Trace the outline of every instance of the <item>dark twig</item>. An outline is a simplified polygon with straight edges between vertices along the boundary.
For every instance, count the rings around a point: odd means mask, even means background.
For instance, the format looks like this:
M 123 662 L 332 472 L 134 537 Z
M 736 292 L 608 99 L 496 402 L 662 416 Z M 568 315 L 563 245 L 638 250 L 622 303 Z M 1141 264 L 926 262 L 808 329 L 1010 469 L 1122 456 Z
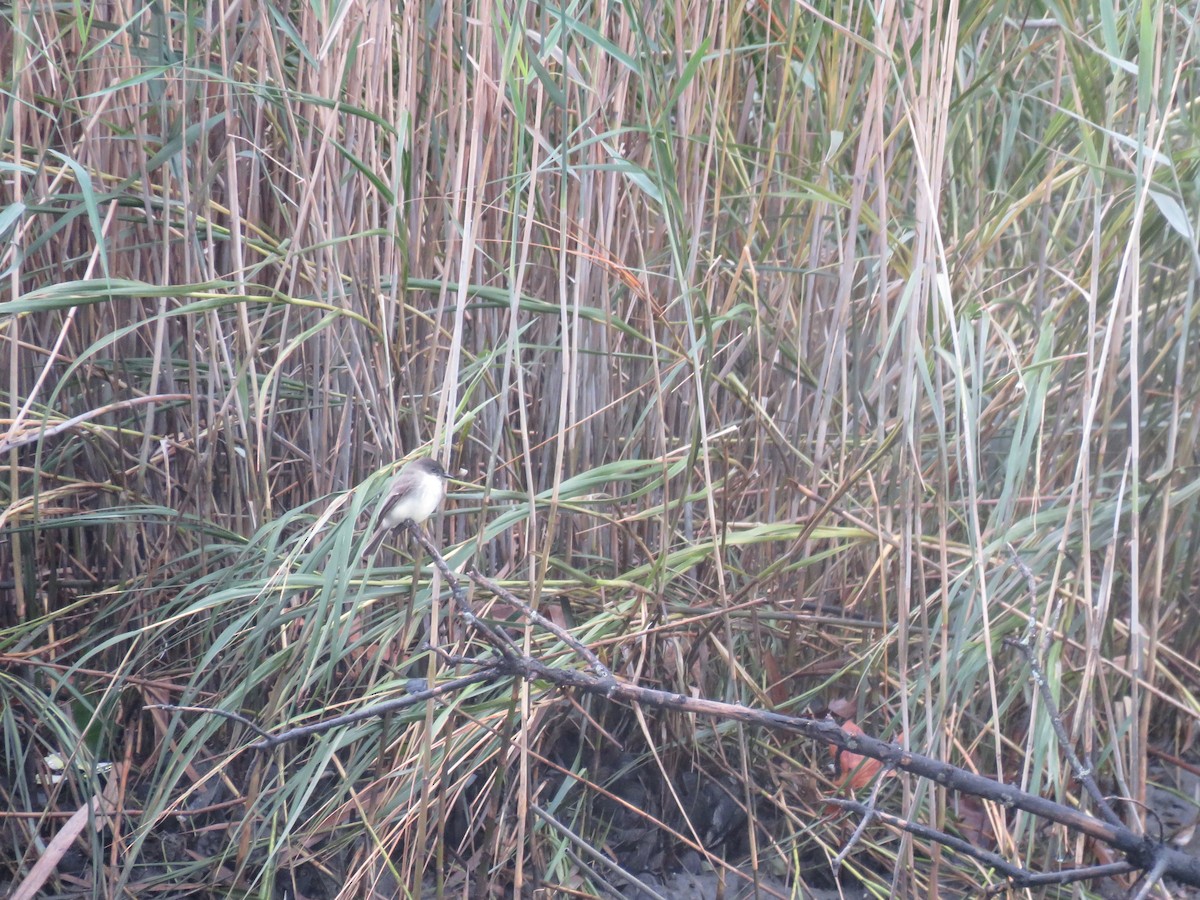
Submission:
M 476 682 L 514 676 L 529 681 L 542 681 L 619 701 L 673 710 L 803 735 L 828 745 L 878 760 L 886 765 L 928 779 L 951 790 L 973 795 L 1071 828 L 1125 854 L 1132 870 L 1157 870 L 1187 885 L 1200 887 L 1200 859 L 1139 835 L 1120 824 L 1106 822 L 1064 805 L 952 765 L 861 734 L 849 734 L 831 720 L 798 717 L 628 684 L 613 677 L 601 678 L 576 670 L 554 668 L 530 657 L 502 656 L 476 675 L 444 683 L 428 691 L 362 709 L 349 715 L 284 732 L 250 746 L 263 749 L 428 699 Z M 832 799 L 826 802 L 847 808 L 865 810 L 861 804 Z M 951 838 L 945 845 L 959 850 L 959 839 Z M 930 831 L 927 836 L 938 841 L 941 833 Z M 885 822 L 884 813 L 875 812 Z
M 427 643 L 420 644 L 420 650 L 431 652 L 446 664 L 453 666 L 490 666 L 495 659 L 496 655 L 495 650 L 490 650 L 486 655 L 468 656 L 453 654 L 439 646 Z
M 472 675 L 444 682 L 434 687 L 416 690 L 404 696 L 364 707 L 351 713 L 322 720 L 309 725 L 292 728 L 275 734 L 268 733 L 242 715 L 213 707 L 156 704 L 148 707 L 168 710 L 211 714 L 234 720 L 251 728 L 261 739 L 248 745 L 249 749 L 266 750 L 288 742 L 298 740 L 370 718 L 377 717 L 426 702 L 442 695 L 455 692 L 471 685 L 492 680 L 495 674 L 494 669 L 484 668 Z M 424 679 L 414 679 L 413 684 L 424 684 Z
M 469 629 L 477 629 L 492 647 L 504 657 L 521 655 L 520 648 L 501 630 L 479 619 L 475 614 L 469 603 L 465 586 L 461 583 L 451 569 L 438 548 L 424 533 L 419 526 L 410 526 L 409 530 L 412 535 L 427 551 L 450 588 L 452 601 L 457 615 Z
M 1093 768 L 1083 763 L 1075 753 L 1067 731 L 1054 701 L 1046 676 L 1034 656 L 1032 647 L 1024 640 L 1018 641 L 1007 637 L 1004 643 L 1020 652 L 1025 658 L 1031 670 L 1031 676 L 1041 696 L 1055 734 L 1076 778 L 1084 787 L 1105 820 L 1114 825 L 1123 825 L 1122 821 L 1110 805 L 1096 782 Z
M 1154 865 L 1146 874 L 1144 883 L 1141 888 L 1131 900 L 1144 900 L 1149 897 L 1150 893 L 1161 881 L 1167 869 L 1166 861 L 1161 858 L 1156 861 Z
M 1015 886 L 1023 888 L 1052 885 L 1061 885 L 1102 878 L 1110 878 L 1138 871 L 1137 867 L 1126 861 L 1067 869 L 1054 872 L 1031 873 L 1017 882 Z M 991 890 L 994 894 L 1008 889 L 1006 885 L 1000 885 Z
M 456 602 L 465 603 L 465 590 L 461 583 L 451 569 L 438 548 L 422 530 L 419 526 L 413 526 L 410 522 L 408 529 L 411 536 L 429 553 L 438 569 L 451 589 L 453 598 Z
M 975 859 L 994 869 L 1010 879 L 1017 880 L 1032 876 L 1034 873 L 1013 864 L 1000 855 L 976 847 L 967 841 L 934 828 L 904 819 L 871 807 L 859 801 L 833 798 L 823 802 L 878 820 L 893 827 L 906 831 L 920 838 L 938 843 L 961 854 Z
M 935 842 L 963 855 L 971 857 L 992 868 L 1011 882 L 990 888 L 988 894 L 1001 892 L 1011 887 L 1028 887 L 1066 884 L 1103 877 L 1111 877 L 1136 871 L 1136 867 L 1127 862 L 1067 869 L 1056 872 L 1036 873 L 1011 863 L 1002 856 L 976 847 L 967 841 L 939 830 L 880 811 L 868 804 L 850 800 L 828 799 L 826 803 L 863 815 L 864 821 L 873 818 L 929 841 Z
M 869 798 L 863 809 L 865 810 L 858 825 L 842 849 L 831 862 L 830 867 L 834 878 L 838 878 L 841 866 L 853 848 L 860 840 L 870 823 L 877 815 L 876 807 L 878 796 L 887 776 L 891 773 L 892 769 L 888 767 L 880 771 L 873 787 Z
M 1065 754 L 1075 776 L 1092 799 L 1103 818 L 1111 824 L 1118 825 L 1124 824 L 1100 789 L 1095 777 L 1094 765 L 1090 755 L 1085 753 L 1083 761 L 1077 756 L 1053 697 L 1043 668 L 1037 660 L 1034 648 L 1037 626 L 1036 618 L 1031 611 L 1029 632 L 1023 640 L 1006 639 L 1004 643 L 1017 649 L 1025 658 L 1031 670 L 1032 676 L 1046 707 L 1056 737 Z M 1024 575 L 1030 595 L 1031 609 L 1037 605 L 1035 576 L 1010 543 L 1008 547 L 1018 568 Z M 1048 630 L 1042 649 L 1043 654 L 1048 655 L 1052 630 Z
M 270 738 L 269 733 L 263 730 L 253 721 L 239 713 L 213 707 L 169 704 L 146 704 L 144 708 L 149 709 L 159 709 L 176 712 L 189 712 L 213 714 L 239 723 L 250 729 L 256 734 L 263 738 Z
M 1032 571 L 1020 556 L 1014 545 L 1010 542 L 1006 542 L 1006 546 L 1012 558 L 1014 563 L 1025 579 L 1031 602 L 1031 612 L 1029 625 L 1031 633 L 1036 629 L 1037 623 L 1036 613 L 1037 609 L 1037 588 L 1036 579 Z
M 280 732 L 250 745 L 251 749 L 265 750 L 290 741 L 297 740 L 370 718 L 380 716 L 423 703 L 449 693 L 453 693 L 471 685 L 489 681 L 494 677 L 494 669 L 484 668 L 474 674 L 451 680 L 390 700 L 367 706 L 348 714 Z
M 1001 804 L 1007 809 L 1019 809 L 1046 820 L 1062 824 L 1117 849 L 1128 857 L 1133 869 L 1149 869 L 1162 858 L 1168 875 L 1189 885 L 1200 886 L 1200 859 L 1137 834 L 1120 824 L 1103 821 L 1078 810 L 938 760 L 927 757 L 865 735 L 847 733 L 830 720 L 788 716 L 769 711 L 666 692 L 627 683 L 613 677 L 599 678 L 574 670 L 555 669 L 527 656 L 496 661 L 496 671 L 530 680 L 545 680 L 565 688 L 574 688 L 615 700 L 686 712 L 803 735 L 833 747 L 876 759 L 897 769 L 929 779 L 946 788 Z
M 1200 887 L 1200 859 L 1129 830 L 1113 815 L 1102 820 L 1057 802 L 863 734 L 850 734 L 831 720 L 798 717 L 649 688 L 620 681 L 601 665 L 601 674 L 553 667 L 518 652 L 511 639 L 473 616 L 462 587 L 432 543 L 419 532 L 414 532 L 450 585 L 458 613 L 465 623 L 473 626 L 498 655 L 478 664 L 482 667 L 477 673 L 343 716 L 277 734 L 249 745 L 260 750 L 421 702 L 475 683 L 509 677 L 530 681 L 541 681 L 618 701 L 661 708 L 799 734 L 831 746 L 880 761 L 886 766 L 928 779 L 950 790 L 975 796 L 1070 828 L 1126 854 L 1121 870 L 1096 868 L 1038 875 L 943 832 L 903 820 L 856 801 L 829 799 L 828 803 L 868 815 L 978 859 L 1020 883 L 1062 883 L 1075 879 L 1117 872 L 1146 871 L 1153 881 L 1168 876 L 1184 884 Z M 195 711 L 209 711 L 239 719 L 223 711 L 192 707 Z M 481 586 L 492 589 L 485 578 Z
M 584 659 L 597 677 L 604 678 L 611 677 L 611 672 L 591 650 L 572 636 L 567 631 L 533 609 L 514 594 L 480 573 L 472 566 L 467 571 L 468 578 L 519 609 L 531 621 L 541 626 L 559 638 Z

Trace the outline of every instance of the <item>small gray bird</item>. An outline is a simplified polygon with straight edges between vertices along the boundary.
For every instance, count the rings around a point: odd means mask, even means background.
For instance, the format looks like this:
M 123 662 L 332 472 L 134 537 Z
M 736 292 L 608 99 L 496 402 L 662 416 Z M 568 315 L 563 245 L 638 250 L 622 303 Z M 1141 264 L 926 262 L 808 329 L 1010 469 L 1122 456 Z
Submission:
M 441 504 L 446 494 L 448 475 L 437 461 L 430 458 L 422 458 L 407 464 L 396 477 L 382 501 L 376 531 L 366 549 L 365 556 L 374 552 L 391 531 L 402 526 L 413 527 L 427 520 Z

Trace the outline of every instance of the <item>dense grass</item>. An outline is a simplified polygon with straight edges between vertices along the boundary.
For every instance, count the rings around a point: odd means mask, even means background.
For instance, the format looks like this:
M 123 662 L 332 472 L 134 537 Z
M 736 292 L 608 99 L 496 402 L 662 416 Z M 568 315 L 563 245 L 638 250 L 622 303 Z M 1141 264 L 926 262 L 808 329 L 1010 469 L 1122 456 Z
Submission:
M 226 719 L 145 709 L 150 702 L 220 706 L 276 730 L 405 692 L 413 677 L 446 678 L 465 671 L 421 649 L 433 621 L 446 651 L 474 652 L 431 567 L 406 551 L 362 560 L 363 532 L 394 460 L 430 451 L 465 473 L 433 528 L 453 565 L 473 563 L 568 625 L 625 679 L 797 713 L 848 697 L 866 731 L 1063 799 L 1076 790 L 1020 658 L 1000 645 L 1035 621 L 1051 633 L 1047 668 L 1071 734 L 1096 757 L 1107 790 L 1145 800 L 1152 749 L 1185 753 L 1200 717 L 1197 619 L 1200 366 L 1196 323 L 1199 95 L 1195 4 L 648 4 L 583 6 L 410 4 L 283 5 L 251 1 L 228 7 L 17 4 L 0 9 L 0 274 L 5 403 L 0 524 L 0 806 L 41 816 L 3 819 L 4 874 L 19 881 L 63 819 L 102 789 L 118 809 L 105 829 L 83 831 L 89 891 L 293 894 L 323 869 L 346 897 L 394 883 L 479 892 L 544 883 L 594 892 L 605 873 L 582 848 L 618 838 L 602 787 L 622 765 L 652 780 L 695 769 L 728 779 L 739 804 L 767 826 L 743 849 L 762 870 L 798 879 L 847 833 L 819 817 L 826 756 L 818 747 L 680 715 L 622 710 L 534 685 L 478 686 L 439 706 L 358 724 L 260 758 L 240 750 L 250 733 Z M 877 891 L 924 897 L 930 883 L 984 885 L 988 873 L 877 828 L 851 864 Z M 1081 842 L 991 809 L 1001 851 L 1038 868 L 1095 858 Z M 897 778 L 889 808 L 945 828 L 961 827 L 955 799 L 928 785 Z M 580 664 L 550 634 L 528 629 L 530 651 L 566 666 Z M 36 778 L 52 750 L 74 762 L 48 799 Z

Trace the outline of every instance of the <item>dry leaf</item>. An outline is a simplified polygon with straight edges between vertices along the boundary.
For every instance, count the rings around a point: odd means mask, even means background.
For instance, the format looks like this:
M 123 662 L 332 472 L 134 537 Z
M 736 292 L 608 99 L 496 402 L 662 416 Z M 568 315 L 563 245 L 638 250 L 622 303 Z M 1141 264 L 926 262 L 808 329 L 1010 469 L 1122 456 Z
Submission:
M 840 790 L 849 787 L 851 794 L 870 784 L 883 768 L 883 763 L 878 760 L 860 755 L 848 750 L 835 750 L 835 760 L 841 780 L 837 783 Z M 847 720 L 842 726 L 842 730 L 851 735 L 865 735 L 864 731 L 851 720 Z
M 957 807 L 960 834 L 974 847 L 989 850 L 995 849 L 996 841 L 992 823 L 980 798 L 966 794 L 959 794 L 957 801 Z
M 790 698 L 791 694 L 785 679 L 782 677 L 778 661 L 770 651 L 763 651 L 763 667 L 767 678 L 768 690 L 768 696 L 775 706 L 780 706 Z
M 844 720 L 850 720 L 856 712 L 856 705 L 853 700 L 845 698 L 840 698 L 829 702 L 827 707 L 830 713 Z

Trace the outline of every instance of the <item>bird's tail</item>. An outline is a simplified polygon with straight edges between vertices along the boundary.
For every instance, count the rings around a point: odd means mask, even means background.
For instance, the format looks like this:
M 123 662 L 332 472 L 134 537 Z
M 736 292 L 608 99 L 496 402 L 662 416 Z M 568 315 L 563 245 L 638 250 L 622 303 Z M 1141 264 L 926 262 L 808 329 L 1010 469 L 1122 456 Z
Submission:
M 376 553 L 384 540 L 388 535 L 391 529 L 384 527 L 379 527 L 369 541 L 362 556 L 366 559 Z

